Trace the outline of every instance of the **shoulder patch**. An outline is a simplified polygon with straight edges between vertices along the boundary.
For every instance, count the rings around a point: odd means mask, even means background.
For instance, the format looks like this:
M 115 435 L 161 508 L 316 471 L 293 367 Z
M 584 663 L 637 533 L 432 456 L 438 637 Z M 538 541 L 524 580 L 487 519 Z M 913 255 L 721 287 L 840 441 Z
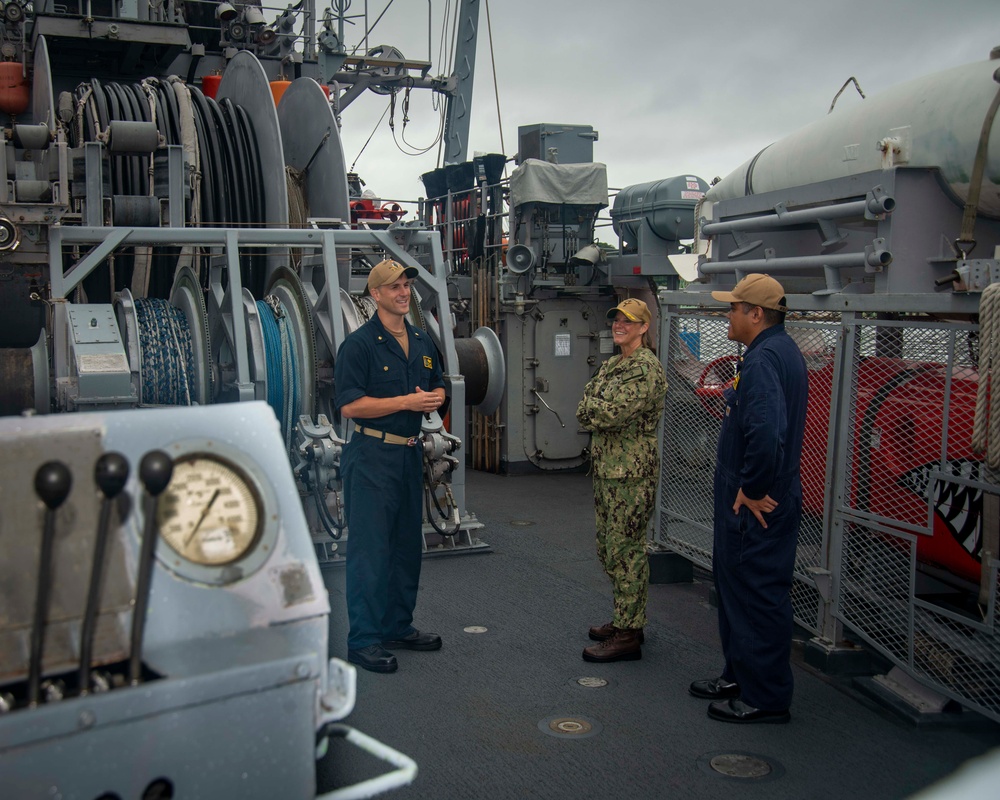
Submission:
M 429 356 L 423 356 L 423 364 L 425 368 L 429 369 L 433 369 L 433 359 Z

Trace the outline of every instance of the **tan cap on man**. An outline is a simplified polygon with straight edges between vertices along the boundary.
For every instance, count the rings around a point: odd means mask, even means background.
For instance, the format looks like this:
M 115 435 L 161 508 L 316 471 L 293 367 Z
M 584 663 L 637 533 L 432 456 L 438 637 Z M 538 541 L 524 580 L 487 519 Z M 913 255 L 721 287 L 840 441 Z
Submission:
M 419 274 L 417 269 L 413 267 L 406 267 L 391 259 L 386 259 L 375 265 L 370 272 L 367 281 L 368 291 L 395 282 L 403 274 L 408 278 L 413 279 Z
M 778 281 L 766 274 L 751 274 L 739 281 L 731 292 L 717 291 L 711 291 L 712 297 L 716 300 L 727 303 L 747 303 L 751 305 L 783 312 L 787 311 L 785 304 L 785 291 Z
M 628 298 L 615 307 L 609 310 L 606 315 L 609 320 L 613 320 L 619 311 L 628 319 L 633 322 L 651 323 L 651 315 L 647 304 L 642 300 L 635 298 Z

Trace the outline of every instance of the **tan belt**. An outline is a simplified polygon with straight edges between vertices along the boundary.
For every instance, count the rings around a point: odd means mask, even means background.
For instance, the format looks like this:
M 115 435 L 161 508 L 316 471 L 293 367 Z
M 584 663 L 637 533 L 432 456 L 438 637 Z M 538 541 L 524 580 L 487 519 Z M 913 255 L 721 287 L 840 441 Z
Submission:
M 413 446 L 417 445 L 419 441 L 419 437 L 412 437 L 408 438 L 389 433 L 385 433 L 376 429 L 368 428 L 355 424 L 354 431 L 382 440 L 387 443 L 391 444 L 407 446 Z

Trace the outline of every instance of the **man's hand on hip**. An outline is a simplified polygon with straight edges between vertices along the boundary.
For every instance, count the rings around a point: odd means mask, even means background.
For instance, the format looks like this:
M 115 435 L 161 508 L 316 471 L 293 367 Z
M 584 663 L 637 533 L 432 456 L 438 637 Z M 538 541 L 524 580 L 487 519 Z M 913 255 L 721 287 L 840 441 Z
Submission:
M 763 514 L 772 512 L 777 507 L 778 503 L 766 494 L 763 498 L 757 500 L 753 500 L 745 496 L 741 488 L 739 490 L 733 508 L 734 514 L 738 514 L 741 506 L 746 506 L 754 515 L 763 528 L 767 529 L 767 525 L 764 519 Z

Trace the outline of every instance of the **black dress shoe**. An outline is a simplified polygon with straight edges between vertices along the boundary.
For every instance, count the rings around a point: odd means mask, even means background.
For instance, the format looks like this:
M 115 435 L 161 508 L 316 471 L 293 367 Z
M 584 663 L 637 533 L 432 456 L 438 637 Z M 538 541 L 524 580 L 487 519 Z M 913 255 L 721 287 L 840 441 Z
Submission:
M 730 699 L 726 701 L 714 702 L 709 705 L 707 713 L 710 718 L 720 721 L 745 724 L 752 723 L 764 723 L 781 724 L 790 722 L 790 714 L 788 710 L 778 711 L 767 711 L 750 706 L 739 699 Z
M 359 666 L 368 671 L 387 673 L 395 672 L 398 667 L 398 663 L 394 655 L 388 652 L 379 644 L 374 644 L 367 647 L 348 651 L 348 661 Z
M 696 697 L 713 700 L 719 700 L 739 697 L 740 689 L 738 683 L 726 681 L 722 676 L 715 679 L 696 680 L 689 685 L 689 693 Z
M 430 651 L 442 649 L 442 640 L 439 635 L 432 633 L 421 633 L 419 630 L 399 639 L 389 640 L 382 642 L 384 648 L 391 649 L 405 649 L 421 651 Z

